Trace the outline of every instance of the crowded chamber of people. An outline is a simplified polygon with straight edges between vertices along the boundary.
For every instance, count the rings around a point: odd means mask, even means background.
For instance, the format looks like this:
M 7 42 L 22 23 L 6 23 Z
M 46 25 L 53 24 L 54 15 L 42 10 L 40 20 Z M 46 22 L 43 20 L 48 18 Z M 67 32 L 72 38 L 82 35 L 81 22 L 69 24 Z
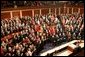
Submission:
M 4 56 L 35 56 L 39 55 L 39 52 L 43 49 L 43 45 L 44 46 L 46 42 L 50 42 L 54 44 L 55 44 L 55 46 L 61 45 L 62 44 L 66 42 L 67 42 L 77 39 L 84 39 L 84 15 L 82 14 L 70 14 L 56 15 L 56 16 L 52 14 L 42 15 L 38 15 L 37 13 L 34 17 L 26 16 L 21 17 L 23 18 L 17 17 L 15 17 L 11 19 L 12 18 L 8 19 L 1 19 L 1 55 Z M 8 36 L 11 35 L 10 37 Z

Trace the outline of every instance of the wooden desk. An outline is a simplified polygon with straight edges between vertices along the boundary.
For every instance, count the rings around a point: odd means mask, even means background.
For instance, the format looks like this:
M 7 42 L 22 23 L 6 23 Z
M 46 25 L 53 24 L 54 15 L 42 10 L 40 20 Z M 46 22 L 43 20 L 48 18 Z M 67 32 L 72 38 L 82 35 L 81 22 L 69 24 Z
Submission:
M 63 51 L 58 53 L 59 54 L 52 55 L 55 56 L 68 56 L 74 52 L 72 52 L 70 51 L 66 49 L 66 50 Z
M 67 43 L 60 46 L 54 48 L 45 52 L 41 53 L 40 56 L 46 56 L 48 54 L 54 53 L 53 52 L 61 49 L 66 47 L 70 44 L 77 42 L 77 40 L 73 40 L 73 41 Z
M 73 44 L 69 44 L 71 45 L 67 45 L 73 49 L 75 49 L 77 46 Z
M 74 50 L 78 47 L 74 44 L 71 44 L 67 46 L 67 49 L 72 52 L 74 52 Z
M 68 56 L 72 54 L 73 52 L 67 49 L 63 51 L 53 55 L 54 56 Z M 75 49 L 77 46 L 73 44 L 69 45 L 72 49 Z M 82 49 L 84 47 L 84 43 L 80 43 L 79 45 Z
M 76 46 L 77 45 L 73 45 L 73 43 L 77 42 L 77 40 L 73 40 L 73 41 L 67 43 L 60 46 L 54 48 L 45 52 L 41 53 L 40 56 L 47 56 L 45 55 L 50 54 L 54 52 L 55 51 L 57 51 L 70 45 L 71 44 L 72 44 L 74 49 Z M 64 52 L 65 56 L 66 56 L 70 55 L 72 52 L 73 51 L 69 51 L 68 49 L 66 50 L 60 54 L 59 55 L 59 56 L 63 54 Z M 84 44 L 83 46 L 84 43 L 79 45 L 82 47 L 84 47 Z M 69 53 L 68 54 L 68 52 L 69 52 Z

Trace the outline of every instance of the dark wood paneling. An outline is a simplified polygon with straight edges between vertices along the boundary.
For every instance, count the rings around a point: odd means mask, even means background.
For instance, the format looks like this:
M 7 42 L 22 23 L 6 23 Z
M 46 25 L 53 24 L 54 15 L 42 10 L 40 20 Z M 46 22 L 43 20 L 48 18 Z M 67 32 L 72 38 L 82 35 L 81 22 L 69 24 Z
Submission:
M 60 13 L 63 14 L 64 14 L 64 8 L 60 8 Z
M 78 8 L 76 7 L 75 6 L 73 10 L 74 14 L 76 12 L 78 12 Z
M 11 12 L 6 12 L 8 13 L 1 13 L 1 19 L 10 18 L 11 18 L 10 13 Z
M 40 14 L 40 11 L 38 10 L 34 10 L 34 16 L 36 14 Z
M 20 17 L 20 11 L 18 11 L 14 12 L 16 11 L 12 12 L 14 18 L 16 16 Z
M 67 12 L 67 8 L 65 8 L 65 10 L 64 14 L 68 13 Z
M 72 8 L 69 8 L 69 14 L 72 14 Z
M 57 7 L 56 9 L 56 15 L 60 14 L 59 13 L 59 9 Z
M 28 10 L 30 11 L 22 11 L 22 16 L 31 16 L 32 18 L 32 10 Z
M 55 14 L 55 8 L 52 8 L 51 11 L 52 14 Z
M 47 14 L 49 13 L 49 9 L 42 9 L 41 12 L 42 15 Z
M 84 9 L 80 9 L 80 14 L 84 14 Z
M 22 11 L 22 16 L 32 16 L 32 10 L 27 9 L 29 10 L 27 11 L 26 12 L 24 7 L 23 10 L 25 11 Z M 10 18 L 11 18 L 10 12 L 5 12 L 7 13 L 1 13 L 1 19 Z M 45 8 L 44 7 L 42 8 L 38 8 L 41 9 L 41 13 L 42 15 L 47 14 L 49 13 L 49 9 L 50 7 L 48 8 L 49 7 Z M 12 17 L 17 16 L 21 17 L 20 16 L 20 11 L 15 11 L 18 9 L 15 10 L 14 8 L 12 12 L 14 13 L 12 13 Z M 78 8 L 80 7 L 70 7 L 68 5 L 69 9 L 69 14 L 72 14 L 72 8 L 74 8 L 73 11 L 74 12 L 78 12 Z M 56 8 L 56 12 L 57 16 L 59 13 L 59 7 L 55 7 L 51 7 L 51 12 L 54 14 L 55 14 L 55 8 Z M 36 14 L 40 14 L 40 11 L 36 8 L 38 7 L 34 8 L 34 16 Z M 66 13 L 65 14 L 67 13 L 67 8 L 64 12 L 64 8 L 62 6 L 60 12 L 62 14 Z M 83 6 L 81 10 L 80 8 L 80 14 L 84 14 L 84 11 Z M 12 11 L 10 10 L 12 9 L 8 10 L 8 11 Z M 22 10 L 21 7 L 20 9 Z M 44 8 L 44 9 L 43 10 L 43 8 Z M 37 10 L 36 11 L 36 9 L 37 9 Z

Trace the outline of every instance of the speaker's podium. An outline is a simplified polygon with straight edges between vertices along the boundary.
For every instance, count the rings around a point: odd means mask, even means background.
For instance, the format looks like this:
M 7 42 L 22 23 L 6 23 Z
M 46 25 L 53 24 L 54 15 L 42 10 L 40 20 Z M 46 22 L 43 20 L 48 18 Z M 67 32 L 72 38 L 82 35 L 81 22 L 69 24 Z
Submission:
M 40 54 L 40 56 L 46 56 L 47 55 L 47 56 L 74 56 L 76 53 L 79 52 L 81 49 L 84 48 L 84 40 L 82 40 L 82 42 L 79 43 L 77 43 L 78 42 L 78 40 L 73 40 L 74 41 L 68 42 L 69 43 L 64 44 L 49 50 L 45 52 Z M 51 53 L 52 55 L 50 55 Z M 76 44 L 75 43 L 76 43 Z M 78 44 L 78 45 L 77 45 Z

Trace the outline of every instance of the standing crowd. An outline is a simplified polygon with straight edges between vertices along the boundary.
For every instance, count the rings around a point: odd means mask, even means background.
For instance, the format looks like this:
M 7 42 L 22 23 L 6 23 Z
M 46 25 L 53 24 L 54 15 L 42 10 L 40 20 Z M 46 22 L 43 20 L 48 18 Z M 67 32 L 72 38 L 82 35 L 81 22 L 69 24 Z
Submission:
M 43 43 L 45 44 L 44 42 L 48 40 L 51 42 L 55 42 L 54 41 L 58 44 L 55 45 L 58 45 L 64 42 L 66 42 L 70 40 L 79 39 L 84 39 L 84 16 L 82 15 L 76 14 L 72 14 L 62 15 L 56 16 L 52 14 L 48 14 L 46 15 L 35 15 L 33 18 L 29 16 L 27 16 L 20 18 L 17 17 L 12 19 L 2 19 L 1 22 L 1 39 L 5 39 L 3 40 L 1 40 L 1 55 L 4 56 L 34 56 L 37 51 L 41 49 L 41 51 L 43 47 Z M 10 38 L 4 37 L 11 34 L 13 36 Z

